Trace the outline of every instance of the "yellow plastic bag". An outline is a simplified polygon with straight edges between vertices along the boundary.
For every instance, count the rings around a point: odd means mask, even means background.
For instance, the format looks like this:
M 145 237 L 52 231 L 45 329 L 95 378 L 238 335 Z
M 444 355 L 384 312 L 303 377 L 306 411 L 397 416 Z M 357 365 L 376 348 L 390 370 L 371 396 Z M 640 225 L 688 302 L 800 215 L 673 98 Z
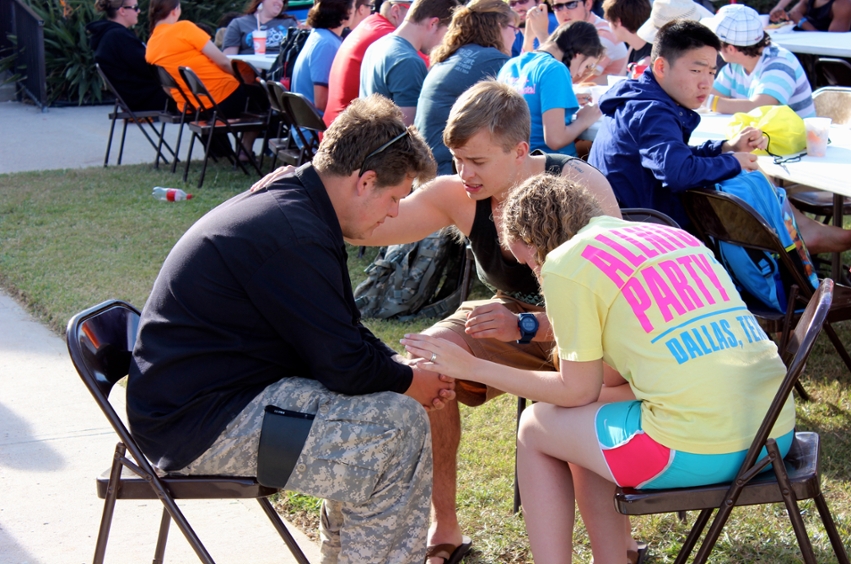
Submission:
M 768 136 L 768 144 L 767 151 L 755 150 L 755 154 L 764 155 L 768 154 L 785 156 L 802 152 L 806 150 L 806 133 L 803 119 L 794 112 L 789 106 L 783 105 L 757 107 L 747 113 L 736 113 L 728 125 L 727 139 L 732 140 L 743 129 L 748 126 L 752 126 L 763 131 Z

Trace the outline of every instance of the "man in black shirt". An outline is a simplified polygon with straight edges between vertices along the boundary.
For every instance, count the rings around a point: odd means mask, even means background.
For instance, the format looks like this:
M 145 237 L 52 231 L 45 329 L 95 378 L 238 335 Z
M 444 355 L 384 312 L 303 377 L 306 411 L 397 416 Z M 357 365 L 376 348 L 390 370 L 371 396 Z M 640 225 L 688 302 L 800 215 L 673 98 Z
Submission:
M 375 97 L 354 102 L 327 131 L 313 163 L 302 166 L 293 177 L 273 181 L 263 191 L 238 195 L 207 214 L 188 230 L 167 257 L 143 312 L 128 383 L 128 415 L 132 431 L 146 455 L 163 471 L 191 474 L 256 475 L 258 442 L 266 405 L 316 416 L 286 488 L 323 498 L 323 553 L 326 561 L 423 562 L 431 482 L 431 438 L 425 409 L 439 408 L 454 397 L 454 381 L 412 367 L 362 325 L 352 293 L 343 238 L 365 238 L 388 217 L 395 216 L 414 179 L 424 181 L 434 176 L 434 162 L 422 137 L 405 128 L 400 111 L 386 99 Z

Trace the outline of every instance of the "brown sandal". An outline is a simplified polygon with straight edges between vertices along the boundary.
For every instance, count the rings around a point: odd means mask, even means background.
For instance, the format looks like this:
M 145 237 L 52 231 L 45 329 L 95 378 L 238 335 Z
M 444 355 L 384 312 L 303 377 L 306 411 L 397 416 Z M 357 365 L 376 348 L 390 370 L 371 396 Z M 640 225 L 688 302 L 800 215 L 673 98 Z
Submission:
M 628 550 L 627 552 L 628 564 L 643 564 L 647 553 L 647 543 L 638 540 L 637 544 L 638 546 L 636 551 Z
M 462 536 L 462 544 L 456 546 L 448 543 L 430 546 L 427 548 L 426 561 L 430 558 L 442 558 L 445 564 L 458 564 L 470 552 L 472 543 L 470 537 Z

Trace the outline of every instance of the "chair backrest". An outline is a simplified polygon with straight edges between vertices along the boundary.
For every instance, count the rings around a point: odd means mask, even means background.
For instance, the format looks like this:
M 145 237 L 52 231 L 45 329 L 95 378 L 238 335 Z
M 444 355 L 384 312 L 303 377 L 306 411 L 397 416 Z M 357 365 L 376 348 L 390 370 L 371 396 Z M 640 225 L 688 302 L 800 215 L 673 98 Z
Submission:
M 116 105 L 119 106 L 122 112 L 133 114 L 132 110 L 127 105 L 119 93 L 114 87 L 98 63 L 95 63 L 95 67 L 98 74 L 111 94 L 115 97 Z
M 198 76 L 191 68 L 181 65 L 178 69 L 180 74 L 196 102 L 195 106 L 197 110 L 208 110 L 212 109 L 217 114 L 219 113 L 217 105 L 214 99 Z
M 72 361 L 79 375 L 120 438 L 129 448 L 135 459 L 137 454 L 141 455 L 128 431 L 108 401 L 110 392 L 115 383 L 128 374 L 132 353 L 136 340 L 140 316 L 139 311 L 126 302 L 111 300 L 79 313 L 69 320 L 66 331 L 66 341 Z
M 813 99 L 817 115 L 823 117 L 830 117 L 833 123 L 845 125 L 851 124 L 851 87 L 830 86 L 816 90 L 813 94 Z
M 819 287 L 810 299 L 807 306 L 786 346 L 787 351 L 794 351 L 794 355 L 788 365 L 786 374 L 749 449 L 739 475 L 751 468 L 755 462 L 778 418 L 780 413 L 802 372 L 815 342 L 827 318 L 833 298 L 834 282 L 830 279 L 823 279 Z
M 316 132 L 323 132 L 327 128 L 317 109 L 312 102 L 304 96 L 298 93 L 285 91 L 282 98 L 284 100 L 294 124 L 302 128 L 312 130 Z
M 286 109 L 282 101 L 283 94 L 286 90 L 280 82 L 272 80 L 266 81 L 261 80 L 261 85 L 263 85 L 271 108 L 276 112 L 282 114 L 286 114 Z
M 239 59 L 232 59 L 231 63 L 234 73 L 234 75 L 241 84 L 248 85 L 256 85 L 261 73 L 250 62 Z
M 623 208 L 620 210 L 624 221 L 651 223 L 669 226 L 679 229 L 679 224 L 668 215 L 653 209 L 645 208 Z
M 817 84 L 824 84 L 834 86 L 851 86 L 851 64 L 843 59 L 819 57 L 816 61 L 815 68 Z
M 777 234 L 767 221 L 746 202 L 732 194 L 710 189 L 693 189 L 685 192 L 682 196 L 686 211 L 704 241 L 711 245 L 711 240 L 728 242 L 742 247 L 769 252 L 777 256 L 783 274 L 790 278 L 790 282 L 797 285 L 806 299 L 812 294 L 812 286 L 801 271 L 796 267 L 779 239 Z
M 184 112 L 195 112 L 195 108 L 186 94 L 179 82 L 164 68 L 158 65 L 154 65 L 161 85 L 165 92 L 176 104 L 179 107 L 181 103 L 185 103 Z

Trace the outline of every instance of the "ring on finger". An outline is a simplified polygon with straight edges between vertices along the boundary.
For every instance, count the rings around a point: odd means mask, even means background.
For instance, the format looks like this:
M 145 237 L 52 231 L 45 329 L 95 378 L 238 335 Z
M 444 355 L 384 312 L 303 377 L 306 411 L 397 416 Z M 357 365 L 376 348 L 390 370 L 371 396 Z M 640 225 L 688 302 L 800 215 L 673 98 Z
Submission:
M 437 358 L 436 354 L 434 353 L 432 353 L 430 360 L 431 363 L 435 363 Z

